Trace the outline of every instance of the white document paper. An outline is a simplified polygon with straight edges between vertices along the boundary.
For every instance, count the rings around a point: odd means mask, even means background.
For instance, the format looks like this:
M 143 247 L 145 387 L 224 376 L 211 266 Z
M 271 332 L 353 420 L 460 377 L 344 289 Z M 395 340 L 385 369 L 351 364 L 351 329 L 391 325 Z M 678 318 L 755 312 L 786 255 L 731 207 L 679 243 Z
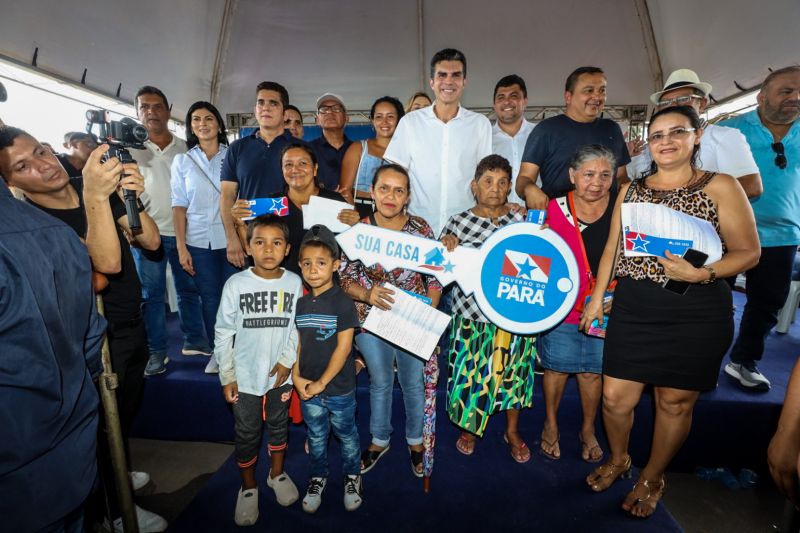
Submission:
M 317 224 L 321 224 L 327 227 L 334 233 L 340 233 L 350 228 L 350 226 L 339 221 L 337 218 L 341 210 L 346 209 L 353 209 L 353 206 L 345 202 L 324 198 L 317 196 L 311 196 L 308 204 L 302 206 L 304 229 L 308 229 Z
M 707 221 L 675 210 L 663 205 L 647 203 L 623 203 L 621 213 L 623 233 L 633 232 L 662 239 L 670 239 L 692 241 L 691 248 L 704 252 L 708 255 L 707 264 L 717 261 L 722 257 L 722 243 L 713 225 Z M 654 255 L 625 249 L 625 257 Z
M 364 329 L 398 346 L 404 350 L 426 361 L 430 358 L 442 334 L 449 323 L 450 317 L 402 290 L 388 283 L 383 286 L 394 291 L 393 297 L 394 303 L 389 311 L 384 311 L 373 305 L 363 324 Z

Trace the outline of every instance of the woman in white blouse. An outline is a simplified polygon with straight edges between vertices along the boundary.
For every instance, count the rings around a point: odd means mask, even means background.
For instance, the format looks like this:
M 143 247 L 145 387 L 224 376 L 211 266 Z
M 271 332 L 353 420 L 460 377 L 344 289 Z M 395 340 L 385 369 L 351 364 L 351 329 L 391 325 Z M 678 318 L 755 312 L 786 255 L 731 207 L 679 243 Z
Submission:
M 227 261 L 225 235 L 219 211 L 220 187 L 220 174 L 228 143 L 223 119 L 217 109 L 210 103 L 199 100 L 188 109 L 186 120 L 186 140 L 189 151 L 174 157 L 171 170 L 172 208 L 180 264 L 187 273 L 194 277 L 201 298 L 206 332 L 210 343 L 213 348 L 215 318 L 225 280 L 238 270 Z M 212 359 L 206 368 L 207 373 L 217 372 L 216 362 Z

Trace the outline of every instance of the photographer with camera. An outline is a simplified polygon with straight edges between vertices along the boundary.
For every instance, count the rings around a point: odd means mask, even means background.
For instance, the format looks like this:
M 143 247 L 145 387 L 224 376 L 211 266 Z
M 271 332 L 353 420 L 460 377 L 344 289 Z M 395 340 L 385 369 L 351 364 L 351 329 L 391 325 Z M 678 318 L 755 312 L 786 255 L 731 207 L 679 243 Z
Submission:
M 146 193 L 142 197 L 145 211 L 157 224 L 161 237 L 161 250 L 154 254 L 134 248 L 134 257 L 142 284 L 143 314 L 147 332 L 150 357 L 144 374 L 149 376 L 165 372 L 168 360 L 165 306 L 166 270 L 169 261 L 177 295 L 180 323 L 184 338 L 182 351 L 184 355 L 211 355 L 212 351 L 209 342 L 206 338 L 199 292 L 193 279 L 180 265 L 171 201 L 171 165 L 176 155 L 186 153 L 187 143 L 171 134 L 167 126 L 170 116 L 169 106 L 166 96 L 157 87 L 143 86 L 137 93 L 135 101 L 138 117 L 148 132 L 150 138 L 142 144 L 145 148 L 131 151 L 145 180 Z
M 83 170 L 83 178 L 70 179 L 56 157 L 29 134 L 19 128 L 5 127 L 0 130 L 0 173 L 7 183 L 22 191 L 27 202 L 69 225 L 86 244 L 95 271 L 106 274 L 109 283 L 102 293 L 108 325 L 107 331 L 112 367 L 120 382 L 116 392 L 122 433 L 127 455 L 127 440 L 131 424 L 140 404 L 144 386 L 143 373 L 148 357 L 146 336 L 140 310 L 141 290 L 126 233 L 141 249 L 156 250 L 160 243 L 158 230 L 152 219 L 143 212 L 139 213 L 141 230 L 131 230 L 122 196 L 125 189 L 132 190 L 138 195 L 144 190 L 144 180 L 135 163 L 122 164 L 116 157 L 101 161 L 109 149 L 109 145 L 102 145 L 92 152 Z M 141 531 L 161 531 L 167 526 L 162 517 L 136 507 Z M 104 472 L 113 518 L 118 517 L 111 475 Z M 99 440 L 100 470 L 110 469 L 103 437 Z M 136 482 L 147 478 L 145 473 L 132 473 Z

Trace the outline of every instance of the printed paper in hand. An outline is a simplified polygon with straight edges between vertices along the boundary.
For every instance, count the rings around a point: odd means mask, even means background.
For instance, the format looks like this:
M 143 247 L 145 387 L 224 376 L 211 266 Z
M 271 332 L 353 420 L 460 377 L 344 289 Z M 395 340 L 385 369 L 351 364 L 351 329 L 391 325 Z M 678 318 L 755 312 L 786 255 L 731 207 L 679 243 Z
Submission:
M 663 205 L 647 203 L 623 203 L 621 214 L 623 230 L 623 236 L 625 240 L 624 252 L 626 257 L 647 256 L 665 256 L 665 250 L 680 256 L 690 247 L 709 255 L 707 263 L 713 263 L 722 257 L 722 243 L 711 222 L 675 210 Z
M 339 221 L 337 218 L 341 210 L 346 209 L 353 209 L 353 206 L 345 202 L 323 198 L 318 196 L 311 196 L 308 204 L 302 206 L 304 229 L 308 229 L 317 224 L 321 224 L 327 227 L 334 233 L 340 233 L 350 228 L 350 226 Z
M 395 302 L 389 311 L 382 310 L 375 306 L 372 307 L 363 324 L 364 329 L 392 343 L 426 361 L 430 358 L 450 320 L 448 315 L 439 311 L 415 297 L 388 283 L 383 286 L 394 291 L 392 297 Z

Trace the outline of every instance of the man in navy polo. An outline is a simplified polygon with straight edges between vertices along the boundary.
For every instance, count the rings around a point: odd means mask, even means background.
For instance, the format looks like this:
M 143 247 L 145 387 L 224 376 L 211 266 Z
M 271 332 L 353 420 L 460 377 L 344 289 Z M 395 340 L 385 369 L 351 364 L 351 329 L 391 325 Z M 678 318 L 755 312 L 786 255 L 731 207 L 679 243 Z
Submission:
M 318 177 L 321 184 L 328 190 L 336 190 L 339 184 L 342 160 L 347 149 L 352 142 L 344 132 L 344 128 L 348 121 L 347 112 L 341 97 L 332 93 L 325 93 L 317 99 L 317 124 L 322 128 L 322 136 L 310 142 L 318 161 Z
M 245 266 L 245 254 L 237 235 L 231 210 L 237 199 L 246 199 L 265 198 L 284 187 L 284 183 L 281 162 L 281 153 L 284 147 L 295 139 L 285 130 L 284 121 L 285 108 L 289 105 L 289 96 L 286 88 L 276 82 L 264 81 L 257 86 L 256 99 L 254 113 L 260 128 L 253 134 L 233 142 L 229 148 L 223 163 L 221 178 L 221 188 L 220 211 L 226 235 L 228 261 L 239 268 Z

